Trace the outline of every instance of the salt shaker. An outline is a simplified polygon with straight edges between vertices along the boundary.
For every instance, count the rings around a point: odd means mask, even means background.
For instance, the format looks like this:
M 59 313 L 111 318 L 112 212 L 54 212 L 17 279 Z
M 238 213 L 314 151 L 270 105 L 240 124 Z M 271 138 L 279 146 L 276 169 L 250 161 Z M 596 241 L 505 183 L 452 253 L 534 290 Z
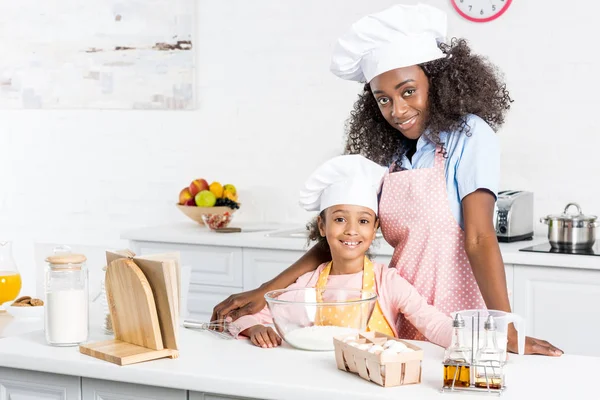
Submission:
M 47 343 L 56 346 L 74 346 L 87 341 L 89 330 L 88 281 L 88 272 L 85 265 L 86 258 L 83 254 L 65 253 L 59 253 L 55 251 L 54 255 L 46 258 L 45 285 L 46 300 L 45 321 L 45 334 Z
M 501 389 L 503 385 L 503 369 L 502 367 L 503 351 L 498 347 L 496 335 L 496 322 L 490 314 L 484 324 L 484 335 L 482 348 L 477 351 L 476 359 L 477 363 L 475 379 L 475 386 L 482 388 Z

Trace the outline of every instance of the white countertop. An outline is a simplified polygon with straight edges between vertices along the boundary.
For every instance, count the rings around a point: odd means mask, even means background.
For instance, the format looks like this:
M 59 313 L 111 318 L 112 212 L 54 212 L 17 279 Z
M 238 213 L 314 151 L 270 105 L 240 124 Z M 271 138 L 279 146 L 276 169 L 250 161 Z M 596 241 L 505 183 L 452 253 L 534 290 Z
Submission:
M 177 224 L 149 227 L 123 232 L 120 238 L 129 240 L 204 245 L 254 248 L 303 251 L 307 249 L 306 238 L 287 238 L 267 236 L 275 231 L 301 229 L 298 225 L 265 226 L 265 230 L 236 233 L 218 233 L 212 232 L 207 228 L 192 222 L 186 222 Z M 519 251 L 523 248 L 547 242 L 547 237 L 534 237 L 534 240 L 509 243 L 500 243 L 500 247 L 505 264 L 534 265 L 552 267 L 559 267 L 585 269 L 600 269 L 600 257 L 596 256 L 572 255 L 549 253 L 536 253 Z M 383 238 L 379 238 L 373 249 L 373 253 L 377 255 L 392 256 L 393 249 Z M 258 229 L 260 225 L 249 225 L 251 229 Z
M 490 398 L 489 396 L 457 393 L 440 394 L 443 349 L 430 343 L 413 342 L 424 349 L 422 383 L 403 387 L 383 388 L 360 377 L 337 369 L 333 352 L 308 352 L 293 349 L 287 345 L 272 349 L 262 349 L 252 345 L 246 340 L 224 340 L 211 333 L 182 329 L 180 333 L 180 357 L 174 360 L 164 359 L 122 367 L 80 354 L 76 347 L 64 348 L 45 345 L 43 330 L 38 330 L 0 339 L 0 366 L 109 380 L 254 398 L 302 400 L 309 399 L 424 399 L 448 397 L 452 399 Z M 502 399 L 551 398 L 589 399 L 597 397 L 596 374 L 600 367 L 600 358 L 564 355 L 558 358 L 534 356 L 519 356 L 511 354 L 506 374 L 507 390 L 502 394 Z M 17 332 L 16 326 L 22 322 L 6 316 L 0 316 L 0 338 L 12 324 L 12 332 Z M 92 336 L 93 341 L 108 339 L 96 329 Z

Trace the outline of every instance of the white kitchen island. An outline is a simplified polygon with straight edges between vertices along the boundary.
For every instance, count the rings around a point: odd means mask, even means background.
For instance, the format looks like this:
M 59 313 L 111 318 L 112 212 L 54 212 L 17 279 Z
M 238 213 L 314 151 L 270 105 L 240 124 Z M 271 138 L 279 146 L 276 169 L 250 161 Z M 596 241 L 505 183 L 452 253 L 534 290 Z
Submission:
M 66 348 L 52 347 L 45 344 L 43 330 L 23 332 L 35 326 L 31 322 L 19 332 L 20 321 L 0 316 L 0 334 L 13 332 L 17 335 L 0 339 L 0 400 L 198 400 L 237 399 L 241 398 L 294 400 L 339 399 L 465 399 L 498 397 L 494 395 L 454 393 L 440 393 L 443 349 L 429 343 L 413 342 L 424 349 L 422 384 L 391 388 L 383 388 L 360 377 L 337 369 L 333 352 L 311 352 L 296 350 L 286 345 L 271 349 L 256 348 L 246 340 L 224 340 L 211 333 L 182 329 L 180 333 L 180 357 L 174 360 L 164 359 L 122 367 L 80 354 L 75 347 Z M 519 356 L 511 354 L 506 375 L 507 389 L 500 397 L 506 399 L 597 399 L 596 376 L 600 366 L 600 358 L 568 355 L 557 358 L 534 356 Z M 108 338 L 95 330 L 91 340 L 102 340 Z

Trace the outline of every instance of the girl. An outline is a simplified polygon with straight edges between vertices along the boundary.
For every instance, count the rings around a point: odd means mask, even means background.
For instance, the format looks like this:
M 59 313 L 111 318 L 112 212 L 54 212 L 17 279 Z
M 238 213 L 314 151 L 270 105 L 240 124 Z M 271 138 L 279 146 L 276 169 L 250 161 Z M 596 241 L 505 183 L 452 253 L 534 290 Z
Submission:
M 338 77 L 365 83 L 348 121 L 347 153 L 359 153 L 389 169 L 382 186 L 379 214 L 383 237 L 395 250 L 391 265 L 427 299 L 428 303 L 447 313 L 464 309 L 483 308 L 510 311 L 504 267 L 493 224 L 493 215 L 499 181 L 500 149 L 494 131 L 501 127 L 512 101 L 496 69 L 483 58 L 473 54 L 464 40 L 453 40 L 449 45 L 443 42 L 446 35 L 446 14 L 433 7 L 419 4 L 395 6 L 357 21 L 335 46 L 331 69 Z M 288 269 L 256 290 L 232 296 L 214 308 L 213 318 L 236 317 L 259 310 L 264 304 L 262 297 L 266 291 L 283 287 L 329 258 L 327 251 L 314 247 Z M 546 341 L 527 337 L 525 353 L 558 356 L 563 352 Z M 400 338 L 421 338 L 415 326 L 401 316 L 396 322 Z M 517 351 L 517 332 L 511 327 L 508 336 L 508 351 Z
M 415 288 L 393 270 L 381 264 L 373 263 L 365 255 L 374 239 L 378 228 L 377 209 L 377 185 L 386 170 L 360 155 L 338 156 L 319 167 L 307 181 L 301 195 L 301 202 L 305 209 L 321 211 L 311 225 L 310 239 L 317 241 L 317 246 L 327 249 L 331 256 L 331 261 L 321 264 L 316 270 L 303 275 L 288 288 L 314 287 L 318 288 L 337 287 L 375 291 L 378 295 L 377 303 L 368 324 L 368 329 L 394 336 L 398 334 L 395 323 L 399 315 L 403 315 L 418 331 L 421 335 L 436 344 L 447 347 L 451 341 L 452 321 L 449 317 L 428 304 Z M 273 329 L 262 325 L 273 323 L 267 307 L 255 315 L 242 316 L 233 323 L 243 336 L 248 336 L 255 345 L 266 348 L 281 345 L 281 339 Z M 321 319 L 325 325 L 339 324 L 335 317 L 322 315 Z

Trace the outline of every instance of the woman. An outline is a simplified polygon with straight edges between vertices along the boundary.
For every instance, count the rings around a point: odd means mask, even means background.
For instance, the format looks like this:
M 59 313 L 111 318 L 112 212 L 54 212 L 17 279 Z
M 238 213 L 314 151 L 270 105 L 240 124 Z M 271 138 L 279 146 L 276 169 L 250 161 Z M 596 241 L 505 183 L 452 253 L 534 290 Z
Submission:
M 360 154 L 390 169 L 383 180 L 380 196 L 380 219 L 383 236 L 395 249 L 391 264 L 407 280 L 416 287 L 429 303 L 446 313 L 463 309 L 482 308 L 510 311 L 504 268 L 493 224 L 493 215 L 499 180 L 499 144 L 494 132 L 504 123 L 504 116 L 512 101 L 494 67 L 481 57 L 472 54 L 465 40 L 453 40 L 450 45 L 437 42 L 446 36 L 446 15 L 434 7 L 423 5 L 396 5 L 382 12 L 362 18 L 337 43 L 332 60 L 332 71 L 342 78 L 366 83 L 349 119 L 346 152 Z M 286 287 L 303 274 L 314 269 L 331 256 L 316 245 L 288 269 L 256 290 L 231 296 L 214 308 L 213 318 L 236 317 L 259 311 L 264 305 L 263 295 L 266 291 Z M 563 352 L 544 340 L 527 338 L 525 349 L 528 354 L 559 355 Z M 412 325 L 401 316 L 396 323 L 400 338 L 423 339 Z M 517 351 L 516 330 L 510 328 L 508 350 Z

